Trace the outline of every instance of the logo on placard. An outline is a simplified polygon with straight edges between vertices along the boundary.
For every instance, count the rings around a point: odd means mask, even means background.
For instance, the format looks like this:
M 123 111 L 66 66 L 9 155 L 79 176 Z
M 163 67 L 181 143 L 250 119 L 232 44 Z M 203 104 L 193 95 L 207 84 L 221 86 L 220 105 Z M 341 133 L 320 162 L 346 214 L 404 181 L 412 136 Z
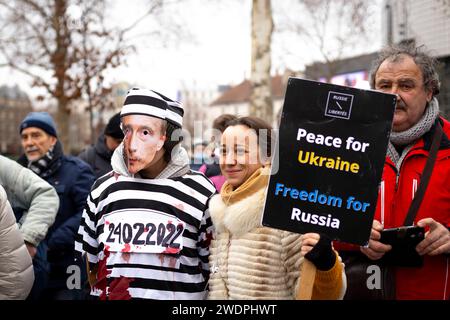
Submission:
M 350 119 L 351 112 L 353 100 L 353 95 L 340 93 L 336 92 L 330 91 L 328 95 L 327 103 L 325 112 L 325 116 L 327 116 L 345 119 Z

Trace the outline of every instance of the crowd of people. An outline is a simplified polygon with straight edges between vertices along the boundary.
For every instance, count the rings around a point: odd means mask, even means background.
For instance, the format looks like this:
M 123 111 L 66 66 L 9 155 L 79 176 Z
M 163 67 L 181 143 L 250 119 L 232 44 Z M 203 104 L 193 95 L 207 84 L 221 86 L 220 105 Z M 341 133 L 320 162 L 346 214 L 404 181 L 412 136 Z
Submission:
M 311 299 L 359 299 L 351 275 L 347 272 L 352 262 L 343 258 L 358 254 L 377 264 L 393 247 L 379 241 L 382 230 L 403 225 L 434 144 L 438 145 L 427 190 L 412 223 L 426 229 L 424 238 L 415 249 L 424 261 L 420 267 L 396 267 L 392 270 L 395 299 L 421 299 L 448 300 L 450 296 L 450 123 L 439 114 L 438 94 L 440 86 L 435 60 L 422 48 L 404 45 L 386 47 L 374 63 L 370 81 L 372 89 L 396 95 L 397 100 L 375 216 L 368 245 L 361 247 L 333 241 L 322 233 L 298 234 L 262 226 L 261 220 L 274 155 L 272 151 L 276 140 L 270 124 L 255 116 L 222 115 L 212 124 L 217 135 L 211 138 L 212 148 L 206 156 L 211 161 L 193 164 L 176 131 L 182 128 L 184 111 L 180 103 L 153 90 L 137 88 L 130 89 L 120 112 L 113 116 L 96 142 L 76 157 L 64 154 L 54 119 L 47 112 L 30 112 L 18 127 L 24 153 L 16 162 L 0 155 L 0 299 L 56 300 L 203 299 L 296 299 L 303 281 L 312 275 L 304 271 L 305 262 L 311 262 L 317 270 L 312 280 Z M 78 287 L 68 286 L 69 268 L 80 270 Z

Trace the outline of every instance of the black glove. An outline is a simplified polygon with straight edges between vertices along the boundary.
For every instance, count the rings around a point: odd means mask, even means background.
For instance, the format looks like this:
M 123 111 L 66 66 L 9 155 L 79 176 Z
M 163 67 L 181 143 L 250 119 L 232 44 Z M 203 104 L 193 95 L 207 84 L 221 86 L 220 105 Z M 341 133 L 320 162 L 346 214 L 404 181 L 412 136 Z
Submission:
M 331 243 L 331 239 L 324 235 L 325 234 L 320 234 L 320 238 L 317 244 L 313 248 L 312 250 L 305 255 L 305 258 L 312 262 L 316 267 L 318 269 L 322 271 L 326 271 L 331 269 L 334 265 L 336 260 L 336 256 L 332 248 Z

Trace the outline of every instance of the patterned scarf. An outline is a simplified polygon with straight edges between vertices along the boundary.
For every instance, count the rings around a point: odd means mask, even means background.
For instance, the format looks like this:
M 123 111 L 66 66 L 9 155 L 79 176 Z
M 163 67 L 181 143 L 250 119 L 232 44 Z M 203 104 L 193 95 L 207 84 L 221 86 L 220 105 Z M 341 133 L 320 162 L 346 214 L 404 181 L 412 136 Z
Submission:
M 262 188 L 267 187 L 270 174 L 270 167 L 263 167 L 258 169 L 241 185 L 237 188 L 233 190 L 233 187 L 226 181 L 222 187 L 220 194 L 224 203 L 228 205 L 235 203 L 251 195 Z
M 399 170 L 402 163 L 405 157 L 416 141 L 420 138 L 426 133 L 430 130 L 439 114 L 439 105 L 437 99 L 433 98 L 426 109 L 424 114 L 420 120 L 413 126 L 405 131 L 399 132 L 391 132 L 389 145 L 388 146 L 387 154 L 390 158 L 395 164 L 398 170 Z M 401 154 L 398 153 L 395 146 L 405 146 Z
M 59 169 L 61 165 L 61 158 L 63 154 L 61 145 L 58 140 L 57 143 L 52 147 L 49 150 L 44 156 L 37 160 L 28 162 L 27 167 L 38 175 L 42 178 L 46 179 Z

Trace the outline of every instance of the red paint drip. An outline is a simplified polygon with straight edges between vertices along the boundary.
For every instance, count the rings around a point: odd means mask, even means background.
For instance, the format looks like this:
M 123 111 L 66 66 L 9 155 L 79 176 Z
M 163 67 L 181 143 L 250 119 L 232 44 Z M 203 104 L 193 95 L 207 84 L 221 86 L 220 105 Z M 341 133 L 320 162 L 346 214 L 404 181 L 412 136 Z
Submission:
M 163 265 L 165 260 L 165 256 L 162 252 L 160 255 L 159 253 L 159 258 L 161 265 Z
M 177 258 L 174 257 L 170 257 L 169 262 L 169 267 L 171 268 L 175 268 L 176 266 Z
M 125 262 L 129 263 L 130 257 L 131 259 L 131 254 L 127 252 L 123 252 L 122 254 L 122 258 Z
M 109 221 L 105 221 L 105 225 L 109 225 L 111 223 Z
M 128 244 L 125 244 L 123 250 L 122 248 L 121 252 L 125 252 L 126 253 L 131 251 L 131 249 L 130 244 L 126 243 Z
M 163 251 L 162 254 L 177 254 L 180 250 L 179 248 L 167 247 L 166 250 Z

